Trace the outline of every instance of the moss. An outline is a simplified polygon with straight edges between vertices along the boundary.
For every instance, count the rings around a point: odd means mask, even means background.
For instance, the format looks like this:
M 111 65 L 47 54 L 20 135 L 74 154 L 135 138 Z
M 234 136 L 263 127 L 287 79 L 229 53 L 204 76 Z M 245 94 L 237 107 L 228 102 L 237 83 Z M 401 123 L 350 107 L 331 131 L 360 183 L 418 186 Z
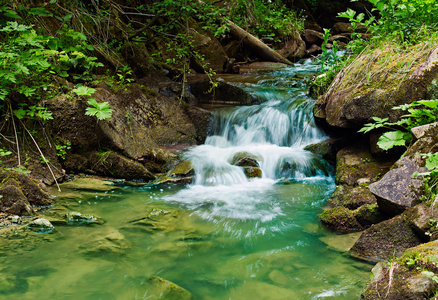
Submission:
M 325 211 L 319 216 L 320 222 L 325 226 L 335 231 L 340 232 L 344 232 L 355 231 L 363 229 L 361 225 L 357 221 L 353 214 L 353 212 L 343 206 L 339 206 Z

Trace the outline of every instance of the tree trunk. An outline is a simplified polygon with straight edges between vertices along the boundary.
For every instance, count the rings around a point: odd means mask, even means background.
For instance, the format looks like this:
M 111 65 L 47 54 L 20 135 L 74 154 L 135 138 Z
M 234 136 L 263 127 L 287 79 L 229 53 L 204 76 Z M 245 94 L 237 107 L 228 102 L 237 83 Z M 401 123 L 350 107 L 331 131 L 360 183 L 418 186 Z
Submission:
M 292 63 L 287 59 L 265 44 L 259 39 L 232 22 L 227 20 L 231 35 L 238 39 L 242 40 L 248 46 L 257 51 L 262 58 L 269 61 L 278 62 L 290 65 Z

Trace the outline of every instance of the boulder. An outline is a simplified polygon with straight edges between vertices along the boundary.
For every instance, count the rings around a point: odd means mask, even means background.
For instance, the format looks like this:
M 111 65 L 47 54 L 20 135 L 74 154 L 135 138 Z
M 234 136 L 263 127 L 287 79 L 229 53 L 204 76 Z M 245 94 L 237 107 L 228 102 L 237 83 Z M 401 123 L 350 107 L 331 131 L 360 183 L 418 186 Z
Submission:
M 438 129 L 438 122 L 433 123 L 415 127 L 411 129 L 411 133 L 412 133 L 415 139 L 419 139 L 428 135 L 434 134 L 435 135 L 437 133 Z
M 305 29 L 303 34 L 302 35 L 304 40 L 308 46 L 315 44 L 319 46 L 321 46 L 322 42 L 324 41 L 324 37 L 323 33 L 320 32 L 315 30 L 309 29 Z
M 378 299 L 382 298 L 395 300 L 402 299 L 435 299 L 436 290 L 438 289 L 438 284 L 434 277 L 438 272 L 436 265 L 436 259 L 438 256 L 438 242 L 431 242 L 408 249 L 401 257 L 394 261 L 389 265 L 380 261 L 372 270 L 374 276 L 367 285 L 361 296 L 361 299 Z
M 35 232 L 40 233 L 52 233 L 55 228 L 47 219 L 43 218 L 39 218 L 30 222 L 27 226 L 27 228 Z
M 278 51 L 279 54 L 288 59 L 294 61 L 298 60 L 306 55 L 306 44 L 302 39 L 298 32 L 295 33 L 295 34 L 287 39 L 283 48 Z
M 359 145 L 351 146 L 341 149 L 337 154 L 336 158 L 337 162 L 336 169 L 336 183 L 349 185 L 351 186 L 363 184 L 369 184 L 374 182 L 389 169 L 393 162 L 383 162 L 378 159 L 373 157 L 370 152 L 365 146 Z
M 391 107 L 411 102 L 425 98 L 438 74 L 438 64 L 434 63 L 438 56 L 438 49 L 431 47 L 420 52 L 414 47 L 408 49 L 406 55 L 412 58 L 411 63 L 401 62 L 393 47 L 388 46 L 386 50 L 378 53 L 372 49 L 361 54 L 346 68 L 337 75 L 324 96 L 319 97 L 314 107 L 314 113 L 317 118 L 325 119 L 330 126 L 345 128 L 360 128 L 366 123 L 372 122 L 372 117 L 387 117 L 392 122 L 397 120 L 405 112 L 398 110 L 392 110 Z M 383 60 L 390 54 L 391 60 Z M 373 75 L 367 79 L 367 74 Z M 405 74 L 401 78 L 400 74 Z
M 218 86 L 212 87 L 210 82 L 208 78 L 202 78 L 197 81 L 190 84 L 190 89 L 191 93 L 195 96 L 199 103 L 205 104 L 220 103 L 238 105 L 248 105 L 258 103 L 261 101 L 241 88 L 224 82 L 218 82 Z
M 393 218 L 373 225 L 364 231 L 360 237 L 350 250 L 350 254 L 356 257 L 367 261 L 374 262 L 385 260 L 402 255 L 406 249 L 419 245 L 423 240 L 414 232 L 409 223 L 400 216 L 397 216 Z
M 343 206 L 349 209 L 353 210 L 367 204 L 371 205 L 377 203 L 377 200 L 373 194 L 369 190 L 366 186 L 357 186 L 341 185 L 337 185 L 336 189 L 331 197 L 328 201 L 329 204 L 333 206 Z
M 335 161 L 337 152 L 348 145 L 349 141 L 347 139 L 343 138 L 330 138 L 315 144 L 311 144 L 305 147 L 304 149 L 320 156 L 326 160 L 333 161 Z
M 52 203 L 46 190 L 34 180 L 29 177 L 28 176 L 18 172 L 6 169 L 0 168 L 0 196 L 0 212 L 17 215 L 32 215 L 34 211 L 32 207 L 41 206 L 46 206 Z
M 426 171 L 426 169 L 422 167 L 420 168 L 417 162 L 405 156 L 396 162 L 393 168 L 382 177 L 379 181 L 374 183 L 369 186 L 370 191 L 376 196 L 380 209 L 390 215 L 394 215 L 399 214 L 407 208 L 412 207 L 421 202 L 420 197 L 423 193 L 424 188 L 422 179 L 413 177 L 414 174 Z
M 234 155 L 234 156 L 231 161 L 231 164 L 234 165 L 244 167 L 252 167 L 259 168 L 260 166 L 258 162 L 259 160 L 260 162 L 261 158 L 253 154 L 246 152 L 239 152 Z
M 150 184 L 154 184 L 153 185 L 169 183 L 186 184 L 191 183 L 195 174 L 192 163 L 187 160 L 183 160 L 165 174 L 159 177 Z
M 262 176 L 262 170 L 260 168 L 256 167 L 243 167 L 244 173 L 247 178 L 261 178 Z
M 319 219 L 322 224 L 332 230 L 339 232 L 344 232 L 358 231 L 364 229 L 361 225 L 356 219 L 352 211 L 342 206 L 341 206 L 329 209 L 320 214 Z

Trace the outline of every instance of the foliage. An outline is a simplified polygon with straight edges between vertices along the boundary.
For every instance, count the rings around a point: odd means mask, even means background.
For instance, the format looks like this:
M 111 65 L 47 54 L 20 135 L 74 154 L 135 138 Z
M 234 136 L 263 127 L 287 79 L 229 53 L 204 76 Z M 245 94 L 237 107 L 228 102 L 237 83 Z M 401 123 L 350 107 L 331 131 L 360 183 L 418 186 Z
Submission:
M 67 154 L 67 150 L 70 150 L 71 148 L 71 142 L 67 140 L 62 142 L 63 143 L 57 144 L 55 146 L 57 153 L 57 157 L 58 155 L 61 159 L 65 160 L 65 155 Z
M 438 100 L 422 100 L 411 103 L 393 107 L 393 109 L 406 111 L 409 113 L 403 116 L 398 122 L 388 122 L 388 118 L 373 117 L 374 123 L 365 124 L 359 131 L 360 132 L 366 133 L 379 128 L 385 128 L 390 130 L 381 135 L 377 144 L 382 150 L 388 150 L 396 146 L 403 146 L 408 147 L 412 137 L 410 133 L 410 129 L 419 126 L 431 123 L 438 121 Z
M 251 0 L 239 0 L 235 1 L 230 1 L 229 11 L 230 17 L 236 24 L 244 28 L 255 35 L 262 37 L 272 37 L 277 41 L 290 35 L 294 35 L 295 32 L 303 30 L 303 19 L 298 16 L 297 13 L 286 8 L 281 1 Z
M 87 104 L 90 106 L 86 108 L 86 110 L 85 115 L 92 116 L 96 116 L 98 120 L 103 120 L 111 118 L 112 114 L 112 110 L 111 107 L 107 101 L 99 103 L 95 99 L 91 97 L 87 97 Z M 84 86 L 80 86 L 70 91 L 73 93 L 79 96 L 88 96 L 92 95 L 95 91 L 95 89 Z
M 346 12 L 338 13 L 338 17 L 347 18 L 350 22 L 353 33 L 351 35 L 351 39 L 347 47 L 354 53 L 358 53 L 362 51 L 365 46 L 365 42 L 362 38 L 362 34 L 357 32 L 358 31 L 359 25 L 368 27 L 375 21 L 375 17 L 373 16 L 365 20 L 365 14 L 361 13 L 357 14 L 357 12 L 349 8 Z

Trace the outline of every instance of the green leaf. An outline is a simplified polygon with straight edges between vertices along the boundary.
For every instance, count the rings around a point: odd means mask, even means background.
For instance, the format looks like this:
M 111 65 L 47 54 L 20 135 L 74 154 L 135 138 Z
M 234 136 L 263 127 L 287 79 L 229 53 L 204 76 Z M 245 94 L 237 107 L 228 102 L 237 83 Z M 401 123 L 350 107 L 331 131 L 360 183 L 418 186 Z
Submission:
M 399 131 L 392 131 L 384 133 L 379 139 L 377 145 L 383 150 L 388 150 L 394 147 L 395 146 L 405 146 L 406 144 L 407 138 L 408 136 L 406 132 L 401 131 L 397 130 Z
M 80 86 L 72 90 L 72 93 L 74 93 L 78 95 L 79 96 L 88 96 L 92 95 L 95 91 L 95 89 L 84 86 Z
M 438 169 L 438 153 L 433 153 L 426 161 L 426 165 L 425 165 L 427 169 L 431 171 L 435 169 Z
M 105 102 L 99 103 L 93 98 L 88 98 L 90 99 L 86 102 L 92 107 L 87 107 L 86 110 L 85 115 L 92 116 L 96 116 L 99 120 L 103 120 L 111 118 L 112 114 L 112 110 L 111 107 L 108 102 Z
M 26 110 L 23 109 L 23 108 L 19 108 L 21 109 L 15 110 L 13 111 L 14 115 L 19 119 L 23 119 L 26 114 Z
M 430 108 L 433 109 L 438 107 L 438 99 L 433 99 L 435 100 L 421 100 L 416 102 L 418 103 L 425 106 Z

